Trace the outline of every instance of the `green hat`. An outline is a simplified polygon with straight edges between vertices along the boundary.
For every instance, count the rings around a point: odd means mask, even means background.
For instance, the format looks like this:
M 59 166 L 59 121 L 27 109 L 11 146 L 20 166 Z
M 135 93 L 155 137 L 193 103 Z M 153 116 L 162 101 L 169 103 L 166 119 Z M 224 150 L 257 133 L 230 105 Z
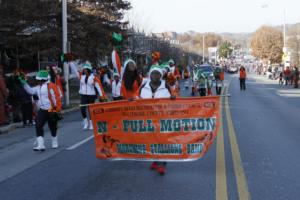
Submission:
M 90 64 L 87 63 L 83 65 L 83 69 L 90 69 L 88 70 L 92 71 L 92 68 Z
M 173 59 L 171 59 L 167 62 L 170 64 L 175 64 L 175 63 Z
M 161 79 L 163 75 L 163 70 L 161 66 L 157 65 L 152 65 L 150 69 L 149 76 L 150 76 L 153 71 L 156 71 L 160 73 L 161 75 Z
M 163 63 L 159 66 L 161 67 L 163 71 L 168 72 L 166 71 L 170 70 L 170 68 L 169 64 L 165 62 L 166 63 Z
M 49 74 L 47 70 L 42 70 L 38 71 L 38 72 L 36 76 L 36 80 L 48 80 L 48 76 Z
M 122 35 L 114 32 L 112 34 L 112 40 L 115 42 L 122 42 L 123 40 L 123 39 Z

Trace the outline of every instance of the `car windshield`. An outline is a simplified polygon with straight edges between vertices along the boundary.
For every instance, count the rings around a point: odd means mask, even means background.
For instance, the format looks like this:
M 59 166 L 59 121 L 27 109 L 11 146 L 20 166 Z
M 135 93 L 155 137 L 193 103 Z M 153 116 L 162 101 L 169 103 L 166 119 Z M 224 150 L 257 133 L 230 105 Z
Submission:
M 202 65 L 204 66 L 200 66 L 199 69 L 205 72 L 213 72 L 213 70 L 211 66 L 207 65 Z

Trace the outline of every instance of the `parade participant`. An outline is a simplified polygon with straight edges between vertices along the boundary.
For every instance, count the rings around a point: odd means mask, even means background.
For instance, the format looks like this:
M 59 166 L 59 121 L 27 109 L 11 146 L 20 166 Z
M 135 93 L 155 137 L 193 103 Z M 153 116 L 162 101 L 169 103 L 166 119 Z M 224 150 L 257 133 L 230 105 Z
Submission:
M 4 77 L 3 74 L 4 76 L 3 69 L 3 65 L 0 64 L 0 125 L 8 123 L 7 122 L 7 120 L 5 114 L 5 105 L 6 99 L 8 95 L 8 90 L 6 86 Z
M 158 65 L 159 63 L 160 58 L 161 56 L 159 52 L 155 51 L 154 52 L 153 51 L 151 55 L 152 61 L 152 65 Z
M 183 77 L 184 79 L 188 79 L 190 76 L 190 75 L 189 71 L 187 67 L 184 67 L 183 73 Z
M 239 75 L 240 83 L 240 90 L 246 90 L 246 84 L 245 86 L 246 76 L 246 71 L 244 67 L 241 67 L 240 70 L 240 74 L 239 72 L 240 76 Z
M 163 74 L 162 68 L 156 65 L 155 65 L 153 66 L 152 66 L 150 70 L 149 75 L 150 76 L 146 84 L 143 85 L 140 90 L 140 98 L 144 99 L 155 98 L 168 98 L 175 99 L 175 97 L 171 95 L 171 93 L 170 89 L 164 80 L 162 80 Z M 165 162 L 156 161 L 151 164 L 151 165 L 150 169 L 155 170 L 160 174 L 163 175 L 167 172 L 165 168 L 167 163 Z
M 96 92 L 97 92 L 101 101 L 106 101 L 106 96 L 103 90 L 100 80 L 92 74 L 92 69 L 91 65 L 87 63 L 83 65 L 83 71 L 79 73 L 77 70 L 77 67 L 76 67 L 74 62 L 70 62 L 70 65 L 72 72 L 76 74 L 76 75 L 79 79 L 80 83 L 80 87 L 79 92 L 81 99 L 81 105 L 83 105 L 95 103 L 97 96 Z M 81 112 L 83 119 L 83 128 L 84 130 L 88 129 L 93 130 L 93 125 L 91 120 L 88 121 L 86 112 L 87 106 L 81 106 Z
M 170 68 L 170 73 L 174 75 L 175 69 L 175 63 L 173 59 L 171 59 L 168 61 Z
M 112 97 L 114 101 L 119 100 L 123 99 L 122 98 L 121 93 L 121 81 L 119 79 L 119 75 L 118 73 L 114 73 L 113 75 L 114 79 L 112 83 Z
M 206 96 L 207 92 L 207 79 L 205 75 L 199 71 L 197 83 L 198 83 L 198 91 L 200 96 Z
M 65 97 L 64 96 L 64 91 L 61 77 L 60 76 L 61 70 L 56 66 L 47 66 L 46 68 L 49 74 L 49 80 L 53 83 L 57 85 L 60 93 L 61 98 Z
M 224 72 L 221 66 L 216 66 L 215 71 L 214 69 L 214 74 L 216 86 L 215 85 L 216 89 L 216 94 L 219 95 L 221 94 L 223 84 L 224 76 Z
M 283 85 L 283 72 L 280 72 L 279 77 L 279 85 Z
M 137 93 L 142 83 L 142 79 L 139 75 L 137 71 L 137 67 L 135 62 L 133 60 L 129 59 L 124 63 L 124 66 L 122 70 L 121 81 L 122 81 L 121 90 L 121 96 L 126 99 L 131 99 L 136 97 L 136 93 Z
M 39 151 L 45 151 L 44 138 L 44 133 L 43 126 L 47 121 L 52 137 L 52 148 L 58 148 L 57 133 L 57 125 L 58 117 L 57 112 L 61 111 L 61 102 L 60 95 L 58 89 L 56 85 L 48 81 L 48 71 L 44 70 L 40 70 L 36 76 L 36 80 L 38 81 L 38 85 L 34 87 L 30 87 L 24 79 L 20 75 L 19 79 L 23 86 L 26 91 L 27 92 L 32 95 L 37 95 L 39 100 L 38 103 L 40 108 L 37 115 L 36 120 L 36 134 L 37 138 L 35 143 L 36 145 L 32 150 Z

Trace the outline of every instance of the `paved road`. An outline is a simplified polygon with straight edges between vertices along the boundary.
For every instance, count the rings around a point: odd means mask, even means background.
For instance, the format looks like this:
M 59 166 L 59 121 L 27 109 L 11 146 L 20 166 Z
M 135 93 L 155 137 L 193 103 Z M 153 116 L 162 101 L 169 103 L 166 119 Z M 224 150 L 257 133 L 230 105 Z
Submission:
M 218 139 L 206 155 L 198 161 L 182 163 L 169 163 L 167 167 L 167 174 L 162 177 L 155 172 L 149 170 L 150 162 L 115 161 L 111 162 L 99 160 L 95 158 L 94 144 L 91 138 L 92 132 L 81 130 L 79 111 L 66 116 L 60 127 L 60 148 L 56 150 L 48 149 L 44 154 L 31 151 L 32 146 L 34 129 L 18 129 L 12 133 L 0 136 L 0 195 L 1 199 L 90 199 L 138 199 L 174 199 L 178 200 L 193 199 L 296 199 L 300 195 L 299 184 L 300 173 L 297 169 L 300 159 L 297 155 L 299 151 L 299 116 L 296 111 L 299 107 L 299 99 L 297 92 L 271 84 L 263 79 L 257 80 L 250 78 L 247 82 L 247 91 L 239 91 L 237 76 L 228 76 L 226 82 L 229 87 L 230 98 L 222 102 L 223 124 L 219 133 Z M 191 90 L 182 90 L 183 95 L 189 95 Z M 91 139 L 80 145 L 75 145 L 85 139 Z M 50 142 L 48 137 L 48 147 Z

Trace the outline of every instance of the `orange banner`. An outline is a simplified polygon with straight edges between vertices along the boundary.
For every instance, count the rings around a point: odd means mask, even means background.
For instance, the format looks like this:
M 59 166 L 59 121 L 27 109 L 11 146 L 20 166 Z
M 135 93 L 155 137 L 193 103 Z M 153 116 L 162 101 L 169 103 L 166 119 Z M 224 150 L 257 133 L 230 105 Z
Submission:
M 176 100 L 164 99 L 142 99 L 131 101 L 119 101 L 89 105 L 90 114 L 93 122 L 97 158 L 119 160 L 149 160 L 172 161 L 182 161 L 195 160 L 201 158 L 209 148 L 216 136 L 219 126 L 219 106 L 219 97 L 213 97 L 185 98 L 177 98 Z

